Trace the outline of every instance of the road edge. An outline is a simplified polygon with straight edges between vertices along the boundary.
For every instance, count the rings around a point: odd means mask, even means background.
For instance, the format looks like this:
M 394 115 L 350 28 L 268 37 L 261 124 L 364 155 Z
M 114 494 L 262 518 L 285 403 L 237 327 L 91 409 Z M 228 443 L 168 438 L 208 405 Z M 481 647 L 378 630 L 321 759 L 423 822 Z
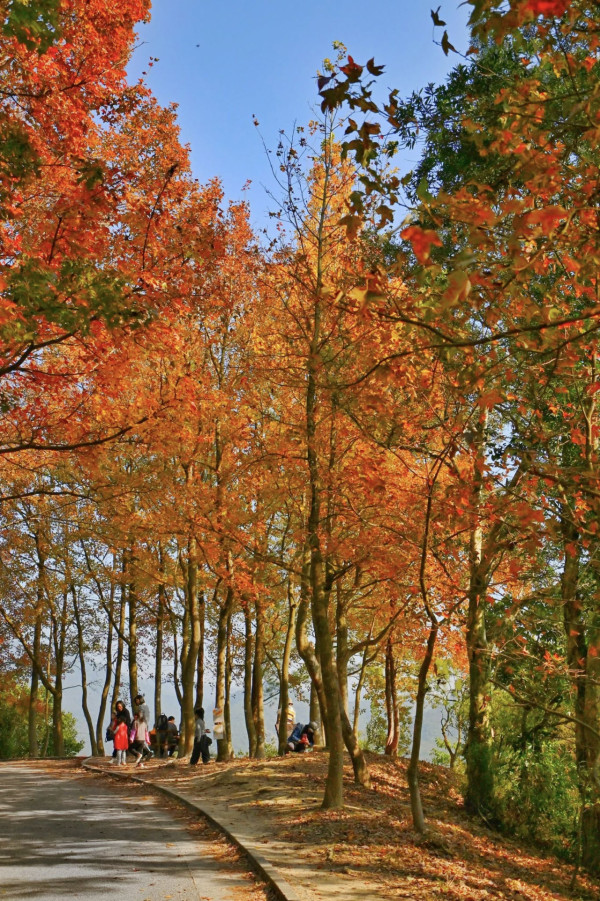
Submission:
M 153 782 L 146 781 L 130 772 L 122 773 L 115 770 L 108 770 L 90 763 L 95 758 L 85 758 L 81 764 L 82 768 L 94 773 L 107 777 L 119 780 L 131 780 L 150 788 L 176 802 L 181 804 L 189 810 L 202 816 L 223 834 L 247 857 L 252 869 L 261 876 L 274 892 L 280 901 L 305 901 L 283 877 L 275 866 L 265 859 L 263 855 L 247 844 L 228 828 L 216 819 L 199 804 L 171 789 Z

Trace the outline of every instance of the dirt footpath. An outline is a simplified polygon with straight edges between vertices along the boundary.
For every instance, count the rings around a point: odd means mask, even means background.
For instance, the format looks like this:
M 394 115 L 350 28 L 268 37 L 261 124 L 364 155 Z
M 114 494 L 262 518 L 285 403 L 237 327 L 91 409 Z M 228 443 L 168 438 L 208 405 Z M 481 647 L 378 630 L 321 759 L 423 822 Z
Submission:
M 259 761 L 241 760 L 192 768 L 185 761 L 157 762 L 136 773 L 146 782 L 157 782 L 199 802 L 210 815 L 243 840 L 259 844 L 302 901 L 373 901 L 402 898 L 453 901 L 505 901 L 568 901 L 599 898 L 598 886 L 580 877 L 574 892 L 570 890 L 573 868 L 521 843 L 502 838 L 466 814 L 450 771 L 423 763 L 421 781 L 423 803 L 430 830 L 425 838 L 412 831 L 404 761 L 369 755 L 372 789 L 353 785 L 351 766 L 346 767 L 345 809 L 338 811 L 322 811 L 321 806 L 327 766 L 327 755 L 318 752 Z

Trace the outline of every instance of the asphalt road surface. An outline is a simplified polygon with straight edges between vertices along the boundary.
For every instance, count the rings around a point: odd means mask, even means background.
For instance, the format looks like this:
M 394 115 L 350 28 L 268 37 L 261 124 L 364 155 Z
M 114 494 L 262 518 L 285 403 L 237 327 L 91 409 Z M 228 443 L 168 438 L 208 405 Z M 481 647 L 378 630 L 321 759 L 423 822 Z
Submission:
M 108 785 L 88 775 L 69 774 L 56 777 L 33 765 L 1 764 L 0 769 L 0 899 L 35 899 L 51 901 L 68 898 L 103 901 L 241 901 L 249 887 L 239 874 L 229 872 L 226 861 L 215 859 L 210 852 L 211 842 L 195 838 L 187 831 L 185 819 L 170 812 L 160 800 L 142 787 Z

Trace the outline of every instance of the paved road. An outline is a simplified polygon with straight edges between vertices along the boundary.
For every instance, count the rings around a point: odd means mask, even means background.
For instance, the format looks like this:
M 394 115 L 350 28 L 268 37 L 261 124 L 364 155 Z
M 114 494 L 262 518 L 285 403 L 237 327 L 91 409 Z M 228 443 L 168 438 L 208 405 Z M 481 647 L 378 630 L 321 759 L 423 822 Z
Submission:
M 1 764 L 0 769 L 0 899 L 39 899 L 51 901 L 67 898 L 101 901 L 233 901 L 244 896 L 248 883 L 228 872 L 224 863 L 214 859 L 203 842 L 190 836 L 183 821 L 166 810 L 154 796 L 144 794 L 144 788 L 106 785 L 91 777 L 76 774 L 54 777 L 31 765 Z

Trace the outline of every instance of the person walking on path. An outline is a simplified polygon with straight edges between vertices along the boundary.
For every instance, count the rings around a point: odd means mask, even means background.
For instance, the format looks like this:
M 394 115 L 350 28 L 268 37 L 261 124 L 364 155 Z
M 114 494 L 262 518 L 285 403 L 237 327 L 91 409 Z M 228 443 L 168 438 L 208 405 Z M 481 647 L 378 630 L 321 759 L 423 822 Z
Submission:
M 212 743 L 212 739 L 208 735 L 209 730 L 206 729 L 204 719 L 204 708 L 197 708 L 195 711 L 196 720 L 194 738 L 194 744 L 190 761 L 190 765 L 197 765 L 201 755 L 203 764 L 207 764 L 210 760 L 210 753 L 209 748 Z
M 124 723 L 126 727 L 126 735 L 131 725 L 131 715 L 122 700 L 117 700 L 111 722 L 107 730 L 107 740 L 114 741 L 117 730 L 120 724 Z M 113 750 L 112 755 L 114 764 L 118 762 L 118 758 L 116 745 L 113 745 Z M 109 734 L 112 734 L 112 739 L 109 739 Z
M 149 746 L 149 737 L 148 722 L 143 717 L 141 710 L 138 708 L 131 730 L 131 733 L 133 738 L 131 747 L 133 752 L 136 756 L 136 766 L 143 767 L 146 759 L 151 759 L 154 755 Z
M 168 716 L 167 735 L 168 756 L 172 757 L 177 749 L 179 739 L 179 732 L 176 725 L 174 716 Z
M 117 722 L 114 734 L 114 747 L 116 756 L 115 761 L 116 765 L 126 765 L 126 756 L 129 745 L 129 728 L 123 717 Z
M 149 724 L 150 722 L 150 711 L 148 706 L 145 702 L 144 696 L 142 694 L 138 694 L 134 699 L 135 713 L 140 713 L 141 712 L 146 723 Z
M 165 713 L 161 713 L 158 718 L 156 724 L 156 733 L 157 755 L 159 759 L 168 757 L 168 719 Z

